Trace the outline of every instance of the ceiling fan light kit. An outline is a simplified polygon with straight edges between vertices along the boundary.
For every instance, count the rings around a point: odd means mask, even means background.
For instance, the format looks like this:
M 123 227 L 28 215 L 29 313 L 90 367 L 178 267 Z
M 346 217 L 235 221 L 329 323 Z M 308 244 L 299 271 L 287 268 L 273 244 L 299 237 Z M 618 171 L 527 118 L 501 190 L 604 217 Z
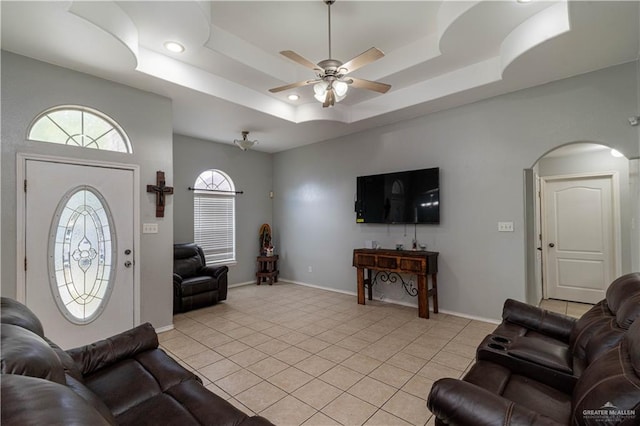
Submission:
M 375 47 L 371 48 L 343 64 L 341 61 L 331 58 L 331 6 L 336 0 L 323 0 L 328 7 L 328 35 L 329 59 L 322 60 L 317 65 L 289 49 L 279 53 L 291 60 L 316 72 L 317 78 L 312 80 L 306 80 L 270 89 L 271 94 L 299 87 L 314 84 L 314 97 L 326 107 L 332 106 L 346 97 L 349 85 L 353 85 L 353 87 L 375 91 L 379 93 L 385 93 L 392 87 L 388 84 L 350 77 L 346 78 L 346 75 L 384 56 L 383 52 Z
M 258 143 L 257 139 L 252 141 L 248 139 L 248 137 L 249 131 L 242 131 L 242 139 L 239 140 L 237 139 L 234 140 L 234 144 L 238 146 L 241 150 L 246 151 Z

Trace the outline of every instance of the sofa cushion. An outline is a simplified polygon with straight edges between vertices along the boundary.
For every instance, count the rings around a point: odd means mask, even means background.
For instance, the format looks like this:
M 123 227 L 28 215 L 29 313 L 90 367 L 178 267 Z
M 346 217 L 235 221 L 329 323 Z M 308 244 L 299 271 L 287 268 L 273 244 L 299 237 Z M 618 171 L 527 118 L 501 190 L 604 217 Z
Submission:
M 21 303 L 9 298 L 3 297 L 0 300 L 0 322 L 4 324 L 12 324 L 29 330 L 41 337 L 44 337 L 44 331 L 41 323 L 34 313 Z
M 67 386 L 83 399 L 89 405 L 99 412 L 109 423 L 116 424 L 116 421 L 108 407 L 89 389 L 80 381 L 67 374 L 66 378 Z
M 62 384 L 66 383 L 63 365 L 53 349 L 38 335 L 22 327 L 10 324 L 1 324 L 0 329 L 1 370 L 2 374 L 14 374 L 41 378 Z
M 0 422 L 4 425 L 35 426 L 56 424 L 82 426 L 86 425 L 97 426 L 116 424 L 103 416 L 72 390 L 63 385 L 38 378 L 8 374 L 4 374 L 0 382 L 2 398 L 2 409 L 0 415 Z
M 588 343 L 591 338 L 597 331 L 600 327 L 610 322 L 615 316 L 608 307 L 606 300 L 603 300 L 595 305 L 584 314 L 577 322 L 571 333 L 569 344 L 574 357 L 586 360 L 586 348 Z
M 184 278 L 192 277 L 199 273 L 200 269 L 205 266 L 197 245 L 193 243 L 187 243 L 185 244 L 174 244 L 174 255 L 173 272 Z
M 217 282 L 213 280 L 211 276 L 198 276 L 184 279 L 181 285 L 182 287 L 182 297 L 186 297 L 206 292 L 217 290 Z
M 184 381 L 196 380 L 195 375 L 181 366 L 160 349 L 147 351 L 101 369 L 85 377 L 85 384 L 90 389 L 102 400 L 116 417 L 120 416 L 129 410 L 161 394 L 169 388 Z M 124 393 L 122 389 L 128 389 Z
M 510 369 L 491 362 L 483 361 L 478 361 L 471 368 L 463 380 L 495 394 L 502 396 L 510 401 L 564 424 L 567 424 L 571 409 L 571 400 L 569 396 L 551 387 L 521 375 L 513 374 Z
M 123 413 L 117 417 L 118 424 L 123 425 L 142 426 L 146 425 L 153 426 L 161 424 L 165 426 L 173 425 L 180 426 L 211 424 L 214 418 L 216 425 L 225 426 L 237 425 L 247 418 L 245 414 L 220 397 L 210 392 L 194 379 L 173 385 L 164 392 L 151 398 Z M 173 421 L 167 419 L 176 419 Z

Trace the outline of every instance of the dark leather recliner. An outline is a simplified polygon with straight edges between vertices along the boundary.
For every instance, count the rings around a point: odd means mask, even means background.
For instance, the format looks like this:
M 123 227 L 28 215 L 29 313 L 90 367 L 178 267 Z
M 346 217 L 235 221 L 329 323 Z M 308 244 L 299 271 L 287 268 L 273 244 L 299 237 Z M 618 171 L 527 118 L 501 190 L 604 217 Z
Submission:
M 564 380 L 563 376 L 574 377 L 573 384 L 588 365 L 609 349 L 617 345 L 631 325 L 640 315 L 640 273 L 631 273 L 622 276 L 613 281 L 607 289 L 606 297 L 577 320 L 564 315 L 551 312 L 512 300 L 507 300 L 504 305 L 503 314 L 503 321 L 485 341 L 478 347 L 477 360 L 486 360 L 499 363 L 507 367 L 512 367 L 514 362 L 528 363 L 532 367 L 536 364 L 542 366 L 539 370 L 541 374 L 550 373 L 544 369 L 557 371 L 559 380 Z
M 477 361 L 462 380 L 447 378 L 435 381 L 428 398 L 427 405 L 436 417 L 436 425 L 480 426 L 485 425 L 632 425 L 640 425 L 640 321 L 635 321 L 619 343 L 588 365 L 573 388 L 569 390 L 556 388 L 542 381 L 543 377 L 525 369 L 513 370 L 489 361 Z
M 207 266 L 204 254 L 201 248 L 193 243 L 174 244 L 173 284 L 174 290 L 174 299 L 173 312 L 178 313 L 209 306 L 226 299 L 228 285 L 227 278 L 228 266 Z

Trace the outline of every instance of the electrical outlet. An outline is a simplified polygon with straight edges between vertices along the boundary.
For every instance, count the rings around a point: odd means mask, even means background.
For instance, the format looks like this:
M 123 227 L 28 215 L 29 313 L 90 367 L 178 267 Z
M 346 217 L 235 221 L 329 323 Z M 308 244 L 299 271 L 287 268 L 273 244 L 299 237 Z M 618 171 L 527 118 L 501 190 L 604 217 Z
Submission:
M 512 222 L 498 222 L 498 231 L 501 232 L 514 232 L 514 223 Z
M 308 272 L 311 273 L 313 272 L 313 270 L 312 266 L 308 266 Z
M 158 233 L 158 224 L 156 223 L 144 223 L 143 225 L 142 232 L 143 234 L 147 234 Z

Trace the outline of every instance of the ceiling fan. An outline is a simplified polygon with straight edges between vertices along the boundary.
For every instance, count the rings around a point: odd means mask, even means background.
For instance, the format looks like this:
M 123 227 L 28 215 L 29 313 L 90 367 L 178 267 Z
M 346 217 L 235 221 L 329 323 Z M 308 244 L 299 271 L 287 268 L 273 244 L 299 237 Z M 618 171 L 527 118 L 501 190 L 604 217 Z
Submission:
M 279 52 L 285 57 L 316 72 L 318 78 L 311 80 L 306 80 L 270 89 L 270 92 L 275 93 L 315 83 L 314 90 L 316 99 L 323 103 L 323 107 L 329 107 L 345 98 L 349 85 L 358 88 L 371 90 L 381 93 L 385 93 L 392 87 L 388 84 L 351 77 L 347 77 L 348 74 L 384 56 L 383 51 L 373 47 L 343 64 L 341 61 L 331 58 L 331 6 L 336 0 L 323 0 L 328 7 L 329 58 L 315 64 L 298 54 L 290 50 Z

